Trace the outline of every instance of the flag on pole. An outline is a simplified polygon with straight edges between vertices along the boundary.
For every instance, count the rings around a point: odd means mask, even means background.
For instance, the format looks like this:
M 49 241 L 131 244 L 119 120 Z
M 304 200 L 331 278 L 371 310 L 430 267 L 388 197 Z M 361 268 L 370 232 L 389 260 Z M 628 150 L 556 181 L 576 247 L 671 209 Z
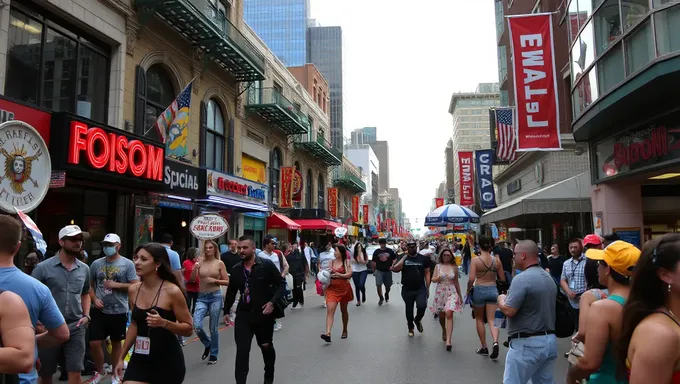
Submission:
M 21 209 L 14 207 L 18 216 L 22 221 L 33 238 L 35 243 L 35 247 L 41 252 L 43 256 L 45 255 L 47 246 L 45 242 L 41 232 L 37 226 L 32 219 L 21 210 Z
M 516 157 L 516 144 L 514 118 L 514 112 L 513 108 L 496 108 L 496 123 L 498 135 L 497 138 L 498 145 L 497 143 L 496 155 L 499 160 L 504 161 L 514 161 Z
M 184 108 L 184 112 L 188 115 L 190 110 L 193 79 L 192 80 L 169 106 L 157 119 L 153 127 L 157 132 L 163 143 L 167 142 L 166 141 L 168 131 L 178 115 Z

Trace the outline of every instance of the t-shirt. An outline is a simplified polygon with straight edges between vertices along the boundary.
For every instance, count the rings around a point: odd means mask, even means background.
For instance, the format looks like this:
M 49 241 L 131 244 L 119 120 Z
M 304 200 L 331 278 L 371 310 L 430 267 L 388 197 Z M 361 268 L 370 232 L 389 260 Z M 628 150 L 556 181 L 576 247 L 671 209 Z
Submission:
M 550 274 L 557 280 L 559 281 L 561 277 L 564 263 L 567 260 L 565 256 L 561 256 L 555 257 L 548 256 L 548 266 L 550 270 Z
M 307 268 L 307 260 L 300 250 L 296 250 L 287 255 L 287 262 L 289 266 L 289 272 L 292 276 L 297 277 L 303 277 Z
M 517 313 L 512 317 L 508 319 L 508 334 L 512 335 L 519 332 L 532 333 L 555 330 L 555 313 L 557 286 L 549 273 L 539 266 L 535 266 L 527 269 L 513 279 L 507 296 L 506 305 L 518 309 Z
M 183 262 L 183 277 L 185 281 L 185 287 L 188 292 L 200 292 L 200 278 L 197 273 L 197 275 L 195 278 L 195 282 L 189 282 L 195 263 L 193 260 L 188 259 Z
M 170 263 L 171 268 L 174 272 L 175 271 L 181 270 L 181 266 L 180 257 L 179 255 L 176 251 L 172 250 L 170 246 L 164 245 L 167 251 Z
M 270 254 L 263 250 L 256 256 L 272 261 L 279 271 L 281 272 L 283 271 L 283 267 L 280 262 L 282 262 L 284 257 L 280 253 L 280 251 L 275 250 Z
M 230 251 L 221 254 L 221 259 L 225 265 L 226 272 L 230 275 L 233 267 L 240 262 L 241 262 L 240 255 L 239 253 L 234 253 Z
M 402 279 L 401 282 L 403 287 L 412 290 L 417 290 L 426 286 L 425 283 L 425 269 L 432 267 L 433 263 L 430 257 L 421 254 L 417 254 L 412 257 L 408 255 L 404 256 L 405 258 L 403 268 L 401 271 L 402 275 Z
M 494 250 L 494 254 L 498 256 L 501 262 L 502 266 L 504 272 L 512 273 L 513 259 L 513 254 L 512 250 L 505 248 L 498 247 L 498 248 Z
M 371 261 L 376 263 L 375 269 L 379 271 L 389 271 L 389 269 L 393 264 L 393 263 L 397 258 L 396 253 L 390 248 L 383 249 L 379 248 L 374 251 Z M 380 260 L 385 256 L 385 260 Z
M 321 270 L 330 269 L 332 261 L 335 259 L 334 249 L 329 251 L 322 252 L 319 256 L 319 260 Z
M 27 307 L 31 320 L 33 326 L 35 327 L 38 321 L 44 325 L 48 330 L 56 329 L 66 322 L 65 321 L 48 287 L 43 284 L 34 278 L 24 273 L 16 267 L 9 267 L 7 268 L 0 268 L 0 289 L 13 292 L 21 297 Z M 34 368 L 29 374 L 19 374 L 20 384 L 33 384 L 37 383 L 38 375 Z M 35 351 L 35 358 L 38 358 L 37 345 Z
M 90 280 L 95 288 L 95 293 L 96 297 L 103 301 L 104 306 L 102 310 L 103 314 L 123 314 L 127 313 L 129 308 L 127 291 L 116 289 L 108 290 L 104 288 L 104 280 L 110 280 L 121 283 L 129 283 L 134 280 L 138 280 L 133 262 L 125 257 L 121 256 L 114 261 L 108 261 L 106 257 L 99 258 L 92 263 L 90 267 Z

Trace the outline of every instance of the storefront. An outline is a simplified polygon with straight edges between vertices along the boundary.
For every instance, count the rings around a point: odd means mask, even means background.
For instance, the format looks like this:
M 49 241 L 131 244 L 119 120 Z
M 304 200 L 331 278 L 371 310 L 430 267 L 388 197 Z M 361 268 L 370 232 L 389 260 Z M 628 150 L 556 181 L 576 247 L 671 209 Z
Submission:
M 298 232 L 301 228 L 299 224 L 282 213 L 273 212 L 271 216 L 268 217 L 267 222 L 267 233 L 281 240 L 285 240 L 290 242 L 296 240 L 298 236 Z

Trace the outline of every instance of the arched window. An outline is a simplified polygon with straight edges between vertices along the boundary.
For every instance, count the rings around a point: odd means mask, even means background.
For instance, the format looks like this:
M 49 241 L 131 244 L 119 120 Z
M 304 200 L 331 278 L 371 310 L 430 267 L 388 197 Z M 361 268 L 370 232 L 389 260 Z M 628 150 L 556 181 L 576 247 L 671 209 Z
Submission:
M 147 137 L 157 141 L 161 140 L 157 130 L 153 128 L 157 119 L 170 105 L 178 94 L 172 84 L 170 75 L 163 65 L 159 63 L 151 66 L 146 72 L 145 77 L 146 83 L 143 94 L 138 88 L 138 107 L 140 103 L 145 107 L 137 109 L 136 113 L 143 113 L 143 125 L 136 124 L 136 132 Z M 143 81 L 138 75 L 138 86 Z
M 319 209 L 327 209 L 326 205 L 325 204 L 325 193 L 326 191 L 324 179 L 323 175 L 320 173 L 318 177 L 317 193 L 318 199 L 318 205 Z
M 215 100 L 211 99 L 205 104 L 205 119 L 204 126 L 206 131 L 205 136 L 205 161 L 204 165 L 208 168 L 220 171 L 224 170 L 225 158 L 225 124 L 221 109 Z
M 270 167 L 269 165 L 270 173 L 270 189 L 270 200 L 272 203 L 272 205 L 278 205 L 279 188 L 280 180 L 281 154 L 279 148 L 274 148 L 270 154 Z
M 312 171 L 310 168 L 307 173 L 306 182 L 306 189 L 305 204 L 308 209 L 312 209 L 313 207 L 313 180 Z

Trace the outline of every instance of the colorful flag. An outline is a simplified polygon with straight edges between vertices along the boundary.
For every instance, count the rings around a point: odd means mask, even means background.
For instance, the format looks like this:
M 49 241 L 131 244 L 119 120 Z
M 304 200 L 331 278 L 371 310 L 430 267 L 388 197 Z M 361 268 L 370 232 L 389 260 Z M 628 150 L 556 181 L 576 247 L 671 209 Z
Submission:
M 35 243 L 35 247 L 41 252 L 43 256 L 45 255 L 47 246 L 45 241 L 41 232 L 37 226 L 30 217 L 21 210 L 15 207 L 17 214 L 24 224 L 32 236 Z
M 328 213 L 332 218 L 336 218 L 338 215 L 338 189 L 336 188 L 328 188 Z
M 358 195 L 354 195 L 353 197 L 352 195 L 352 208 L 351 206 L 352 212 L 352 218 L 354 223 L 358 223 L 359 221 L 359 197 Z
M 280 191 L 279 208 L 293 208 L 293 180 L 295 172 L 295 167 L 281 167 L 280 172 L 281 172 L 280 181 Z
M 496 108 L 495 112 L 496 116 L 497 136 L 497 143 L 496 155 L 499 161 L 514 161 L 516 157 L 516 145 L 514 125 L 514 108 Z
M 161 142 L 165 143 L 170 128 L 181 113 L 186 113 L 188 124 L 188 117 L 190 109 L 193 79 L 192 80 L 169 106 L 157 119 L 153 127 L 157 132 L 161 139 Z

